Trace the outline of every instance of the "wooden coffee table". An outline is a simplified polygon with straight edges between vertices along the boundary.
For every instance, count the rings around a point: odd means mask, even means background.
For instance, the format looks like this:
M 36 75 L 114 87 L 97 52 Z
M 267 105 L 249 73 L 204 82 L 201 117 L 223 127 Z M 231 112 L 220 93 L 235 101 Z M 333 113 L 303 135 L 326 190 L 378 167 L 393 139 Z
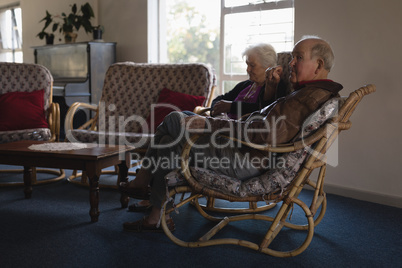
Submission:
M 94 147 L 77 149 L 54 151 L 44 151 L 32 150 L 27 148 L 34 144 L 43 144 L 48 142 L 40 141 L 18 141 L 8 143 L 0 144 L 0 164 L 24 166 L 24 188 L 25 198 L 31 198 L 32 192 L 32 167 L 40 167 L 79 170 L 86 171 L 89 179 L 90 210 L 89 212 L 92 222 L 97 222 L 100 213 L 98 208 L 99 202 L 99 179 L 102 169 L 112 166 L 119 165 L 119 174 L 121 181 L 127 181 L 128 169 L 130 165 L 131 154 L 136 148 L 123 145 L 101 145 Z M 121 203 L 123 207 L 127 206 L 127 200 L 120 199 Z

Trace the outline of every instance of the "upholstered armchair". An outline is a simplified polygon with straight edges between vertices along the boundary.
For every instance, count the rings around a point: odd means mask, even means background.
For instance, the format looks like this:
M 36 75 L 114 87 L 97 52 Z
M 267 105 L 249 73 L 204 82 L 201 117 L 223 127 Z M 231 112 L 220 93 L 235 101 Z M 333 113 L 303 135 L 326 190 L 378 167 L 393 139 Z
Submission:
M 201 105 L 210 106 L 216 82 L 216 77 L 213 70 L 205 64 L 155 64 L 124 62 L 111 65 L 106 73 L 100 104 L 75 103 L 71 106 L 66 116 L 65 124 L 66 138 L 72 142 L 79 142 L 109 144 L 123 144 L 135 146 L 139 155 L 143 153 L 151 139 L 156 128 L 166 115 L 173 110 L 192 111 L 196 106 Z M 94 115 L 88 122 L 76 129 L 73 128 L 74 115 L 78 110 L 91 111 Z M 85 174 L 75 172 L 68 180 L 86 184 Z M 81 181 L 74 180 L 82 175 Z
M 52 102 L 52 88 L 53 78 L 49 70 L 43 66 L 35 64 L 11 63 L 0 62 L 0 143 L 5 143 L 23 140 L 32 140 L 55 141 L 59 141 L 60 123 L 60 113 L 58 104 Z M 34 169 L 34 175 L 33 184 L 38 184 L 63 179 L 65 175 L 63 170 L 44 169 Z M 57 175 L 52 179 L 36 181 L 36 172 L 43 172 Z M 0 186 L 20 184 L 24 182 L 9 181 L 11 182 L 1 182 Z M 22 170 L 11 169 L 3 170 L 1 172 L 11 173 L 22 172 Z

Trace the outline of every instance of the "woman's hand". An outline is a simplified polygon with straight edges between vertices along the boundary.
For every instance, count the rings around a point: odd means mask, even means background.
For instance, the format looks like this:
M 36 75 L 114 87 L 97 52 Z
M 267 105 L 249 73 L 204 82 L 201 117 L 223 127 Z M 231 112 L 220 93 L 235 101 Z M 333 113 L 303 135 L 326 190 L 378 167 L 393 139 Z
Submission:
M 230 112 L 232 101 L 220 100 L 222 101 L 219 101 L 215 104 L 211 113 L 212 116 L 216 116 L 222 114 L 222 113 L 226 113 Z
M 265 71 L 266 79 L 264 99 L 267 100 L 271 99 L 275 94 L 276 93 L 277 87 L 280 81 L 283 70 L 282 66 L 278 66 L 274 67 L 270 67 Z

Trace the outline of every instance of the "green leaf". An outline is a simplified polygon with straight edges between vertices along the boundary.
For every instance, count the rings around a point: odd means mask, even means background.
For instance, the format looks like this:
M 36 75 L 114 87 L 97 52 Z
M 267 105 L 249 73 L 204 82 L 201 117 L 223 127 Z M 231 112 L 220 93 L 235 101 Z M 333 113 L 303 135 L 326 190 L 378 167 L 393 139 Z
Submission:
M 72 7 L 72 10 L 73 14 L 76 14 L 77 10 L 77 6 L 75 3 Z
M 56 31 L 59 25 L 59 23 L 54 23 L 52 29 L 53 32 Z
M 81 7 L 81 11 L 83 15 L 83 17 L 84 17 L 88 19 L 92 18 L 93 16 L 94 18 L 94 13 L 92 8 L 89 3 L 87 3 L 82 6 Z

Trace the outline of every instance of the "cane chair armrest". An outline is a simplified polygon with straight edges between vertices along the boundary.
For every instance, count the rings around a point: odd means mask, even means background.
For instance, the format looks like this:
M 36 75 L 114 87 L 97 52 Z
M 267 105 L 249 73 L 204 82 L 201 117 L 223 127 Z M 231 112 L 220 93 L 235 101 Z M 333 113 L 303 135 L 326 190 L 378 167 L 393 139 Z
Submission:
M 195 113 L 199 115 L 208 116 L 210 116 L 211 107 L 212 101 L 213 100 L 212 96 L 214 96 L 215 88 L 216 90 L 216 85 L 214 84 L 211 88 L 209 95 L 205 104 L 205 106 L 196 106 L 193 111 Z
M 304 148 L 308 146 L 312 145 L 330 132 L 329 127 L 332 131 L 337 125 L 327 124 L 325 127 L 321 128 L 316 132 L 310 136 L 292 143 L 285 143 L 273 145 L 269 144 L 263 145 L 247 142 L 233 137 L 223 136 L 227 138 L 240 143 L 249 147 L 255 149 L 262 151 L 276 153 L 286 153 L 296 151 Z
M 71 130 L 74 129 L 73 124 L 73 122 L 74 116 L 78 109 L 83 110 L 88 109 L 86 110 L 95 111 L 96 113 L 94 117 L 89 119 L 89 120 L 79 127 L 77 128 L 80 129 L 85 129 L 96 130 L 96 127 L 98 119 L 98 106 L 96 105 L 78 102 L 74 102 L 70 107 L 66 115 L 65 122 L 65 127 L 66 133 Z
M 51 103 L 48 109 L 48 120 L 49 128 L 51 132 L 51 137 L 50 141 L 59 141 L 60 135 L 60 108 L 58 103 L 53 103 L 55 102 Z
M 208 116 L 210 115 L 211 108 L 210 107 L 196 106 L 193 112 L 199 115 Z
M 284 153 L 293 152 L 312 145 L 325 136 L 330 132 L 327 128 L 329 127 L 333 130 L 336 126 L 328 124 L 324 127 L 320 128 L 317 132 L 310 136 L 302 140 L 297 141 L 293 143 L 286 143 L 274 145 L 266 144 L 268 145 L 261 145 L 253 143 L 246 142 L 233 137 L 226 136 L 222 135 L 224 137 L 240 143 L 249 147 L 255 149 L 266 152 L 279 153 Z M 188 151 L 183 149 L 183 153 L 182 155 L 183 159 L 188 156 L 191 149 L 194 144 L 201 136 L 205 136 L 210 134 L 195 134 L 190 137 L 190 140 L 186 142 L 185 147 L 188 147 Z

